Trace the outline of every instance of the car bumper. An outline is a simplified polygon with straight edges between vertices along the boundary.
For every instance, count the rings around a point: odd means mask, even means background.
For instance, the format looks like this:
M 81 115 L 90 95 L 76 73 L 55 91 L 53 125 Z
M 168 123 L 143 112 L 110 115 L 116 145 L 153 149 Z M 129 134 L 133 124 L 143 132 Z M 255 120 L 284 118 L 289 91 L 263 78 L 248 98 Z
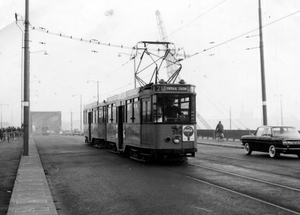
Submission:
M 288 148 L 276 147 L 276 150 L 280 152 L 280 153 L 293 154 L 299 154 L 300 152 L 300 147 L 298 148 Z

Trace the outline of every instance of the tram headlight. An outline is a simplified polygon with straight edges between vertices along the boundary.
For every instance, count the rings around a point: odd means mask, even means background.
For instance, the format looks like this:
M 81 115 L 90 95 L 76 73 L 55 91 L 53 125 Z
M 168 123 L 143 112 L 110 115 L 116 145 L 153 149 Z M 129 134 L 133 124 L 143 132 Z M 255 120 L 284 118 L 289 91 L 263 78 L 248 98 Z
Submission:
M 181 140 L 180 136 L 176 136 L 173 138 L 173 142 L 176 144 L 178 144 L 182 141 Z

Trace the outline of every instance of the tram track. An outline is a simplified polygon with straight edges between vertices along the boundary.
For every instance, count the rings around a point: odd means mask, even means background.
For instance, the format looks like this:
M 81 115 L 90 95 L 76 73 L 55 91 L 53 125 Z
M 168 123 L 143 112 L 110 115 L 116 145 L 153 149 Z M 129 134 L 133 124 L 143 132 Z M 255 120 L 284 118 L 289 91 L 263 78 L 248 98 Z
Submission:
M 215 171 L 229 175 L 238 177 L 250 180 L 256 181 L 258 182 L 283 188 L 293 191 L 299 192 L 300 194 L 300 188 L 291 187 L 284 185 L 279 184 L 256 178 L 243 175 L 234 173 L 228 171 L 224 171 L 216 168 L 213 168 L 205 166 L 194 164 L 188 164 L 190 165 L 206 169 Z
M 244 159 L 233 157 L 221 155 L 215 155 L 215 154 L 200 152 L 202 153 L 198 153 L 202 155 L 217 157 L 224 158 L 225 158 L 233 160 L 242 161 L 254 163 L 261 164 L 261 162 L 257 162 L 253 160 L 245 159 Z M 298 158 L 296 159 L 297 161 L 298 163 Z M 268 158 L 269 160 L 269 157 Z
M 290 174 L 284 173 L 286 174 L 282 174 L 277 172 L 275 173 L 271 171 L 269 171 L 271 165 L 265 164 L 267 163 L 256 162 L 252 160 L 243 159 L 225 156 L 216 155 L 207 153 L 201 153 L 201 158 L 197 157 L 193 158 L 193 159 L 198 161 L 201 160 L 207 160 L 221 163 L 220 162 L 220 160 L 218 158 L 230 159 L 229 160 L 228 164 L 233 165 L 232 162 L 232 160 L 239 161 L 241 161 L 249 163 L 253 166 L 253 164 L 256 164 L 260 166 L 265 166 L 267 167 L 263 169 L 265 170 L 258 169 L 260 168 L 255 168 L 247 166 L 247 169 L 250 169 L 254 171 L 260 171 L 266 173 L 274 174 L 279 175 L 285 177 L 292 177 L 300 180 L 300 171 L 295 170 L 291 169 L 288 171 L 292 172 Z M 282 168 L 282 170 L 286 170 L 286 166 L 282 166 L 277 164 L 276 167 L 277 168 Z M 241 166 L 243 165 L 237 164 L 235 162 L 234 166 L 236 167 L 245 168 L 245 165 Z M 212 158 L 212 157 L 216 157 L 218 160 Z M 295 175 L 299 175 L 299 177 L 295 177 Z M 203 158 L 203 155 L 207 157 Z
M 204 169 L 215 172 L 230 176 L 227 180 L 222 180 L 224 177 L 220 175 L 221 180 L 210 180 L 210 179 L 214 177 L 209 178 L 196 174 L 189 174 L 181 172 L 179 173 L 194 181 L 202 183 L 243 197 L 249 199 L 268 205 L 291 214 L 296 214 L 300 215 L 300 207 L 293 203 L 289 202 L 289 195 L 293 199 L 292 195 L 293 196 L 300 196 L 300 189 L 298 188 L 288 186 L 259 179 L 252 177 L 245 176 L 240 174 L 232 173 L 231 172 L 209 167 L 189 163 L 188 165 L 194 167 Z M 241 186 L 236 186 L 235 182 L 240 183 L 236 178 L 239 178 L 247 181 L 246 185 L 253 184 L 245 189 Z M 231 181 L 235 183 L 225 183 L 222 181 Z M 254 189 L 252 188 L 262 187 L 262 189 Z M 268 194 L 267 190 L 272 191 Z M 265 184 L 267 186 L 262 186 L 261 184 Z M 219 178 L 217 176 L 213 178 Z M 211 174 L 208 175 L 212 176 Z
M 210 163 L 206 165 L 195 163 L 199 159 L 192 159 L 182 168 L 171 169 L 167 167 L 168 171 L 172 171 L 192 180 L 230 193 L 230 194 L 237 195 L 250 200 L 259 202 L 261 204 L 272 207 L 280 212 L 273 214 L 296 214 L 300 215 L 300 207 L 296 200 L 300 198 L 300 187 L 299 184 L 300 179 L 285 175 L 278 175 L 274 172 L 270 172 L 264 173 L 260 170 L 246 168 L 246 174 L 237 172 L 242 166 L 235 168 L 234 164 L 226 164 L 216 163 L 221 166 L 218 168 L 214 167 L 215 163 Z M 248 173 L 252 171 L 252 176 Z M 230 170 L 225 169 L 230 167 Z M 258 177 L 253 176 L 258 174 Z M 279 180 L 276 181 L 276 176 Z M 293 185 L 289 185 L 290 182 Z
M 292 214 L 300 215 L 300 212 L 294 210 L 283 206 L 278 205 L 268 201 L 258 198 L 255 197 L 247 194 L 230 189 L 226 188 L 227 187 L 221 186 L 213 183 L 207 182 L 209 181 L 202 180 L 198 178 L 186 175 L 186 177 L 198 182 L 203 183 L 207 185 L 212 186 L 219 189 L 224 190 L 231 193 L 247 198 L 264 204 L 268 205 L 283 211 L 288 212 Z

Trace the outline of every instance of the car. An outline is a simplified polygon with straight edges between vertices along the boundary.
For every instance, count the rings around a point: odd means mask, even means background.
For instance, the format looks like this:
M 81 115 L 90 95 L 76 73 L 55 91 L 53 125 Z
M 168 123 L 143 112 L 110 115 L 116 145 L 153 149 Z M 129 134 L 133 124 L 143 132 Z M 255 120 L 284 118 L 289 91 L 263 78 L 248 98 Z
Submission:
M 72 134 L 71 130 L 65 130 L 61 133 L 64 135 L 72 135 Z
M 81 131 L 77 129 L 74 129 L 72 134 L 73 136 L 76 135 L 80 136 L 81 135 Z
M 279 157 L 281 153 L 286 154 L 296 154 L 300 159 L 300 135 L 297 129 L 293 126 L 286 126 L 283 125 L 279 126 L 262 126 L 258 127 L 254 134 L 248 135 L 243 135 L 240 139 L 244 148 L 246 155 L 250 155 L 254 151 L 265 152 L 269 153 L 270 158 L 274 158 Z

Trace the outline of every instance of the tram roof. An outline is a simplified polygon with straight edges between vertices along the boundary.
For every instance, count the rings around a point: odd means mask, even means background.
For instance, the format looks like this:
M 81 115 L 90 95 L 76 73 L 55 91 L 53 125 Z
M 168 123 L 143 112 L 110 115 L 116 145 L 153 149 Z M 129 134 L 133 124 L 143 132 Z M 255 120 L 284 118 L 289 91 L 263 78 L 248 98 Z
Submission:
M 112 103 L 116 101 L 120 101 L 128 99 L 136 98 L 142 94 L 149 94 L 150 92 L 155 93 L 195 93 L 195 87 L 194 85 L 186 84 L 173 84 L 162 83 L 158 84 L 151 84 L 141 87 L 136 88 L 113 96 L 108 97 L 107 100 L 102 102 L 98 104 L 98 102 L 93 102 L 84 106 L 84 109 L 90 109 L 98 106 L 102 106 L 106 104 L 107 103 Z

